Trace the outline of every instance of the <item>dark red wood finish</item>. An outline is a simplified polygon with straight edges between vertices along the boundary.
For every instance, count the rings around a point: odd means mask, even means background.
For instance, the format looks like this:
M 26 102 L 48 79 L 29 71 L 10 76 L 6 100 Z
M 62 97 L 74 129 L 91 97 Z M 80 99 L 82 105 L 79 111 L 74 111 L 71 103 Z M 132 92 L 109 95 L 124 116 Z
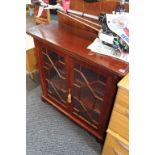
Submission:
M 128 73 L 129 66 L 126 62 L 107 56 L 97 54 L 90 52 L 86 47 L 97 37 L 97 33 L 92 33 L 81 29 L 70 26 L 61 22 L 53 22 L 49 24 L 44 24 L 36 26 L 27 30 L 27 33 L 31 35 L 34 39 L 35 45 L 38 55 L 39 65 L 39 69 L 43 94 L 42 95 L 42 99 L 47 102 L 51 104 L 68 117 L 79 125 L 87 130 L 97 138 L 101 141 L 103 141 L 108 122 L 112 108 L 115 95 L 117 88 L 117 82 L 124 76 Z M 46 80 L 45 81 L 46 77 L 44 69 L 44 64 L 42 54 L 42 47 L 46 48 L 49 51 L 53 51 L 57 54 L 62 56 L 64 58 L 65 66 L 66 83 L 67 87 L 67 91 L 69 94 L 69 89 L 71 94 L 75 91 L 73 85 L 75 81 L 74 67 L 76 63 L 80 64 L 82 67 L 87 68 L 93 71 L 102 76 L 103 75 L 105 79 L 105 87 L 103 91 L 104 95 L 104 102 L 99 110 L 98 121 L 96 126 L 88 120 L 87 121 L 82 117 L 81 117 L 80 113 L 75 113 L 74 108 L 72 103 L 67 102 L 67 97 L 66 102 L 67 106 L 62 105 L 59 101 L 55 100 L 53 97 L 48 95 Z M 83 102 L 81 103 L 85 106 L 88 106 Z M 92 112 L 94 109 L 89 107 Z M 88 82 L 87 86 L 90 84 Z
M 61 24 L 53 21 L 52 23 L 48 24 L 44 24 L 37 26 L 33 27 L 27 31 L 28 34 L 41 41 L 47 45 L 51 45 L 55 48 L 61 50 L 67 54 L 71 54 L 70 55 L 83 60 L 89 63 L 92 63 L 100 68 L 104 68 L 113 73 L 121 77 L 125 75 L 128 71 L 128 63 L 125 62 L 112 57 L 107 56 L 93 53 L 89 50 L 88 51 L 87 46 L 91 44 L 97 36 L 95 34 L 84 31 L 83 30 L 71 27 L 65 24 Z

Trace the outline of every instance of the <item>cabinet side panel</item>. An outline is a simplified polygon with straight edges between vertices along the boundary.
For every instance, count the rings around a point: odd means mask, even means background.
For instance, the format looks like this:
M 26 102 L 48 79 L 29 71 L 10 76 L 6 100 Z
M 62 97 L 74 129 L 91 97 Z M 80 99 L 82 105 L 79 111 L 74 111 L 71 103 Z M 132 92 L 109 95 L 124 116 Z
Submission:
M 106 83 L 105 94 L 104 93 L 105 97 L 104 100 L 105 104 L 103 110 L 102 108 L 101 116 L 99 122 L 99 133 L 103 133 L 103 131 L 105 131 L 107 129 L 110 116 L 113 106 L 114 100 L 116 95 L 117 87 L 117 83 L 119 79 L 119 78 L 114 75 L 112 76 L 113 75 L 109 76 L 108 75 Z M 105 136 L 105 133 L 102 135 Z

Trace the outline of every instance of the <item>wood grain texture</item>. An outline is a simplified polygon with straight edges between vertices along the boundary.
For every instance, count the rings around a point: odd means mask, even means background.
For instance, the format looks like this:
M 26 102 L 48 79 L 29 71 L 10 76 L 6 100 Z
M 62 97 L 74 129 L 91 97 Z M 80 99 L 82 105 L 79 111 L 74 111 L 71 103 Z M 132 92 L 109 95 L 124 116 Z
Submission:
M 119 105 L 128 110 L 129 110 L 129 92 L 119 88 L 119 90 L 118 90 L 115 102 L 116 102 L 116 105 Z
M 122 137 L 126 139 L 127 140 L 129 140 L 129 122 L 128 118 L 116 111 L 113 111 L 112 114 L 109 125 L 108 129 L 109 129 L 118 134 Z
M 49 23 L 51 19 L 50 12 L 50 10 L 48 9 L 44 9 L 40 17 L 37 17 L 39 9 L 39 6 L 35 5 L 34 6 L 34 16 L 36 24 L 47 23 Z M 46 3 L 48 3 L 48 0 L 42 0 Z
M 95 25 L 88 23 L 90 22 L 85 22 L 82 17 L 82 20 L 78 18 L 77 18 L 74 16 L 65 14 L 65 13 L 59 11 L 58 13 L 58 17 L 59 23 L 64 23 L 71 26 L 75 28 L 77 28 L 90 32 L 97 34 L 98 34 L 100 28 L 98 28 L 100 27 Z
M 107 133 L 111 135 L 118 140 L 122 142 L 126 145 L 129 146 L 129 141 L 128 141 L 122 137 L 118 134 L 109 129 L 107 129 Z
M 64 49 L 68 49 L 63 51 L 77 57 L 89 63 L 90 63 L 94 64 L 98 66 L 98 68 L 106 68 L 112 73 L 114 73 L 121 77 L 122 77 L 128 73 L 129 67 L 128 63 L 120 60 L 118 59 L 103 55 L 93 53 L 93 55 L 87 48 L 87 46 L 91 44 L 97 36 L 97 35 L 94 34 L 89 32 L 83 31 L 83 30 L 68 26 L 67 25 L 62 23 L 52 22 L 53 23 L 40 25 L 34 27 L 27 30 L 27 33 L 36 38 L 43 41 L 44 42 L 53 44 L 58 48 L 63 50 Z M 120 72 L 123 70 L 125 72 Z
M 92 3 L 84 2 L 84 12 L 89 13 L 87 14 L 99 15 L 101 12 L 101 2 L 96 2 Z
M 114 11 L 119 4 L 119 0 L 101 0 L 98 2 L 89 3 L 84 1 L 85 0 L 72 0 L 71 3 L 71 9 L 80 11 L 91 14 L 95 15 L 99 15 L 102 12 L 108 13 L 112 13 L 112 11 Z M 129 12 L 129 4 L 125 4 L 125 8 L 126 12 Z
M 41 54 L 40 42 L 36 39 L 34 37 L 35 50 L 36 48 L 37 54 L 37 60 L 39 65 L 38 65 L 40 77 L 41 86 L 42 90 L 42 94 L 45 96 L 47 96 L 47 87 L 45 83 L 45 75 L 43 71 L 43 62 Z
M 127 74 L 118 84 L 118 90 L 114 105 L 114 107 L 112 113 L 107 131 L 107 135 L 105 143 L 103 148 L 102 155 L 110 155 L 108 154 L 114 155 L 119 153 L 125 155 L 123 154 L 127 155 L 129 154 L 129 150 L 123 149 L 126 152 L 120 152 L 122 149 L 120 150 L 116 149 L 121 145 L 119 144 L 123 144 L 121 147 L 123 146 L 123 147 L 128 148 L 129 146 L 129 95 L 128 86 L 129 74 Z M 116 146 L 115 150 L 114 151 L 114 146 Z M 116 150 L 117 150 L 119 151 L 117 152 Z
M 84 0 L 71 0 L 71 3 L 70 8 L 73 10 L 75 10 L 83 12 L 84 10 Z
M 35 48 L 31 48 L 33 49 L 28 49 L 26 52 L 26 69 L 27 71 L 30 75 L 31 79 L 33 79 L 33 72 L 37 70 L 37 61 Z
M 129 74 L 127 74 L 118 84 L 119 87 L 127 91 L 129 91 Z
M 106 138 L 105 144 L 104 146 L 104 150 L 102 151 L 102 155 L 128 155 L 128 146 L 127 146 L 116 138 L 110 134 L 108 134 Z

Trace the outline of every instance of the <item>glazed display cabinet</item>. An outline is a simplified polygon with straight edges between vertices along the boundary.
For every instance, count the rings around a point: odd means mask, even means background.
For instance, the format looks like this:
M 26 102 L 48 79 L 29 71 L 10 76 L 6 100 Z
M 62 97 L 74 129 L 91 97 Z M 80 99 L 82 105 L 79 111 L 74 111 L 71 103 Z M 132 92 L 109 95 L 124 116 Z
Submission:
M 98 139 L 98 140 L 103 141 L 106 131 L 108 124 L 109 119 L 112 109 L 115 96 L 117 89 L 117 84 L 120 79 L 127 74 L 128 70 L 128 63 L 117 59 L 102 55 L 91 53 L 86 47 L 96 38 L 96 34 L 72 27 L 65 24 L 56 22 L 53 22 L 49 24 L 39 25 L 28 30 L 27 33 L 31 35 L 34 39 L 35 47 L 37 52 L 38 58 L 39 67 L 42 90 L 42 97 L 43 101 L 48 102 L 65 115 L 79 125 L 88 131 Z

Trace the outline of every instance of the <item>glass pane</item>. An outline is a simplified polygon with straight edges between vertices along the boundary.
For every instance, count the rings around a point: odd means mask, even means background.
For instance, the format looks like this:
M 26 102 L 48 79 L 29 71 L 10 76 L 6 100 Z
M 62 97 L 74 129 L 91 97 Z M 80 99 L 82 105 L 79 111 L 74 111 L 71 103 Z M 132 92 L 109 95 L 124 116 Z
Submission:
M 73 107 L 73 112 L 78 116 L 93 126 L 95 126 L 97 127 L 99 119 L 99 116 L 101 112 L 101 108 L 103 108 L 104 100 L 104 94 L 105 82 L 105 78 L 104 76 L 99 74 L 91 69 L 83 66 L 79 64 L 75 64 L 74 67 L 74 77 L 72 101 Z
M 46 84 L 48 92 L 48 95 L 56 100 L 63 105 L 65 105 L 67 100 L 67 94 L 66 77 L 66 73 L 65 66 L 64 57 L 63 57 L 52 51 L 48 50 L 44 51 L 42 51 L 42 55 L 44 64 L 44 68 Z

